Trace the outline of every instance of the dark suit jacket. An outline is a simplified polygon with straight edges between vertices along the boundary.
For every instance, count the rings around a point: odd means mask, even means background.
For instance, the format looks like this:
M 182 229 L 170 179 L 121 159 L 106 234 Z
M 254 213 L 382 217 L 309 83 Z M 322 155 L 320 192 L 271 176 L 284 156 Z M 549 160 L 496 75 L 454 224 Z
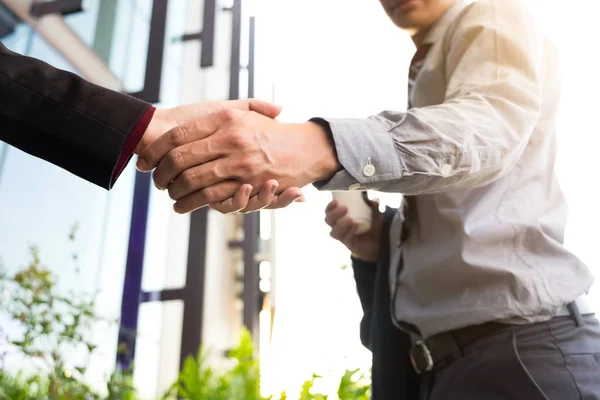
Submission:
M 363 345 L 371 350 L 373 358 L 372 367 L 372 399 L 377 400 L 412 400 L 418 398 L 419 390 L 419 377 L 415 372 L 409 359 L 410 339 L 408 335 L 394 326 L 391 319 L 390 310 L 390 288 L 388 275 L 390 259 L 390 242 L 389 233 L 390 225 L 396 209 L 387 208 L 383 218 L 382 247 L 379 261 L 375 263 L 369 263 L 353 258 L 352 263 L 358 292 L 364 314 L 360 327 L 360 334 Z
M 20 149 L 32 155 L 46 160 L 69 171 L 78 176 L 104 188 L 109 188 L 114 184 L 112 174 L 127 139 L 141 117 L 151 105 L 127 95 L 109 90 L 90 83 L 74 74 L 57 69 L 41 61 L 13 53 L 0 42 L 0 140 Z

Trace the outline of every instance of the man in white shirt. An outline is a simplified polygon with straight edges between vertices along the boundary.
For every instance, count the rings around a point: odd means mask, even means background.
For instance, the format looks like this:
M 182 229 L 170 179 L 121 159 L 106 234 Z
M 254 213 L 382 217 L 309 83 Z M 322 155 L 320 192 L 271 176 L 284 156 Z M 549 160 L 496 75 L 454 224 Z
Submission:
M 560 97 L 556 50 L 536 27 L 534 19 L 518 0 L 380 0 L 393 22 L 410 33 L 417 48 L 410 70 L 409 111 L 387 111 L 367 119 L 316 118 L 301 124 L 287 124 L 252 113 L 229 110 L 205 119 L 190 128 L 184 126 L 159 139 L 142 154 L 138 166 L 145 171 L 158 166 L 153 176 L 158 187 L 168 189 L 180 212 L 226 200 L 236 193 L 231 181 L 253 185 L 255 193 L 267 179 L 278 179 L 279 190 L 313 183 L 322 190 L 374 190 L 403 193 L 407 198 L 406 220 L 399 210 L 390 228 L 390 265 L 391 316 L 397 327 L 411 336 L 413 345 L 410 356 L 416 371 L 422 375 L 422 397 L 433 399 L 600 399 L 600 326 L 584 296 L 594 281 L 588 268 L 562 246 L 567 206 L 554 172 L 556 148 L 555 121 Z M 352 236 L 357 226 L 341 216 L 332 223 L 339 238 Z

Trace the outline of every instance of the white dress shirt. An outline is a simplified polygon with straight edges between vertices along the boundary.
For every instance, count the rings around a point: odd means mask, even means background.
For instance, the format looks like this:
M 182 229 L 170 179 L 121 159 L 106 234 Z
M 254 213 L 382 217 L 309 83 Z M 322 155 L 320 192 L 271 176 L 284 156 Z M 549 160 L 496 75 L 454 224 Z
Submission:
M 566 202 L 555 175 L 556 138 L 555 121 L 560 98 L 557 51 L 537 27 L 532 15 L 518 0 L 481 0 L 473 3 L 460 0 L 431 29 L 425 41 L 432 46 L 416 80 L 411 102 L 415 106 L 406 112 L 385 111 L 368 119 L 325 119 L 330 125 L 342 170 L 322 186 L 320 190 L 377 190 L 415 196 L 407 215 L 408 238 L 393 248 L 390 280 L 394 296 L 392 312 L 395 319 L 416 326 L 424 337 L 466 326 L 496 320 L 519 324 L 545 320 L 554 316 L 566 304 L 588 290 L 593 282 L 592 274 L 583 263 L 562 246 L 566 219 Z M 392 226 L 392 232 L 399 232 L 398 226 Z

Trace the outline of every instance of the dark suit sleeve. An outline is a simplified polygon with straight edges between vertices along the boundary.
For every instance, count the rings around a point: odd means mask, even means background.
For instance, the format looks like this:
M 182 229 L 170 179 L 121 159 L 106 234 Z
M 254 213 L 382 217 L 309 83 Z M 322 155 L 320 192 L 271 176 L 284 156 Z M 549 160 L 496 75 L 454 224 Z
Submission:
M 104 188 L 111 188 L 117 175 L 113 173 L 128 138 L 142 117 L 152 106 L 148 103 L 134 98 L 90 83 L 74 74 L 57 69 L 41 61 L 13 53 L 0 42 L 0 140 L 63 168 L 78 176 Z
M 352 265 L 358 293 L 363 312 L 363 317 L 360 323 L 360 338 L 362 343 L 367 349 L 372 350 L 371 345 L 371 334 L 373 314 L 373 308 L 375 284 L 377 269 L 377 263 L 373 262 L 366 262 L 358 259 L 352 258 Z

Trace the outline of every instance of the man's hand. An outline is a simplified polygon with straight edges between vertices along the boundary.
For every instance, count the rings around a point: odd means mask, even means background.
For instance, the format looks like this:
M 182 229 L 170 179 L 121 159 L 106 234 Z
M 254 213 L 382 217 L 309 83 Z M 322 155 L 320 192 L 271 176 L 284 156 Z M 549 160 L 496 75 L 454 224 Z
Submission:
M 156 167 L 153 177 L 156 187 L 169 190 L 170 197 L 176 200 L 175 211 L 184 213 L 209 204 L 219 203 L 234 196 L 241 183 L 250 184 L 253 188 L 252 194 L 259 193 L 265 181 L 276 179 L 280 185 L 277 193 L 282 193 L 285 189 L 302 187 L 308 184 L 331 177 L 339 168 L 334 145 L 328 133 L 315 123 L 289 124 L 280 122 L 254 112 L 231 109 L 226 109 L 173 129 L 159 138 L 142 152 L 138 161 L 138 170 L 148 171 Z
M 168 109 L 156 109 L 152 119 L 146 131 L 134 151 L 138 155 L 149 145 L 165 133 L 180 125 L 195 121 L 215 112 L 229 108 L 234 108 L 249 111 L 253 111 L 274 119 L 279 115 L 281 108 L 273 104 L 253 99 L 243 100 L 209 102 L 179 106 Z M 259 195 L 246 198 L 247 189 L 250 185 L 240 187 L 240 183 L 237 184 L 238 189 L 235 196 L 210 206 L 212 208 L 223 213 L 256 211 L 265 208 L 282 208 L 295 201 L 300 202 L 304 200 L 301 190 L 297 188 L 291 188 L 278 195 L 271 193 L 274 182 L 267 182 Z
M 248 111 L 254 111 L 271 118 L 275 118 L 282 112 L 280 107 L 270 103 L 254 99 L 246 99 L 244 100 L 222 101 L 207 102 L 185 105 L 167 109 L 157 109 L 146 131 L 134 151 L 134 153 L 139 155 L 144 149 L 165 133 L 178 126 L 192 122 L 224 109 L 231 108 Z
M 280 195 L 276 195 L 279 184 L 276 180 L 268 180 L 262 187 L 258 195 L 250 197 L 253 190 L 252 185 L 246 184 L 239 187 L 234 196 L 221 202 L 209 205 L 210 208 L 225 214 L 237 212 L 247 213 L 264 209 L 273 209 L 284 208 L 295 202 L 304 202 L 304 197 L 300 188 L 290 188 L 283 191 Z
M 339 205 L 336 199 L 327 205 L 325 221 L 331 228 L 330 236 L 344 244 L 352 253 L 353 257 L 365 261 L 373 262 L 378 260 L 381 244 L 382 215 L 378 208 L 379 205 L 377 201 L 370 201 L 370 205 L 372 209 L 372 225 L 369 231 L 357 235 L 358 224 L 352 221 L 352 219 L 346 215 L 348 211 L 347 207 Z

